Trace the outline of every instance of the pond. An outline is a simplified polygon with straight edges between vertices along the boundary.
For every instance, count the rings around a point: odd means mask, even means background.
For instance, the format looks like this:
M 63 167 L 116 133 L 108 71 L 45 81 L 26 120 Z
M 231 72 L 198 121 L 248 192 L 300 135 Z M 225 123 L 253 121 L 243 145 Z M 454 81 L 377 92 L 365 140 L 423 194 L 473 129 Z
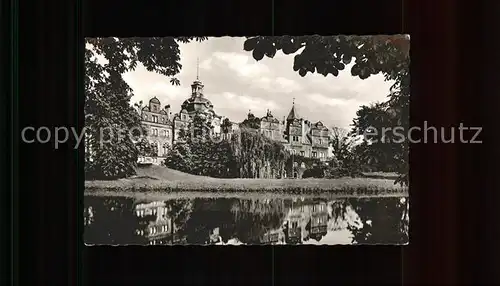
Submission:
M 308 244 L 325 245 L 348 244 L 408 244 L 409 202 L 407 197 L 359 198 L 334 199 L 320 198 L 271 198 L 267 199 L 219 198 L 184 198 L 180 197 L 164 200 L 143 199 L 112 196 L 108 197 L 96 196 L 85 196 L 84 221 L 85 221 L 84 242 L 88 245 L 177 245 L 194 244 L 198 245 L 279 244 Z

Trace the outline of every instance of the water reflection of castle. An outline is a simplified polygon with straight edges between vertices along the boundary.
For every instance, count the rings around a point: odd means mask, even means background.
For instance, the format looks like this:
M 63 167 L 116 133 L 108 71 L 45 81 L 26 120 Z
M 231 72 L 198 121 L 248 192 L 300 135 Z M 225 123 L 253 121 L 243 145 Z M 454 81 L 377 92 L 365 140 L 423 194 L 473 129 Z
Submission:
M 259 239 L 261 243 L 268 244 L 300 244 L 309 239 L 313 239 L 319 242 L 323 236 L 327 235 L 327 225 L 329 218 L 327 202 L 313 202 L 309 200 L 298 200 L 288 203 L 285 207 L 285 216 L 280 227 L 267 230 Z M 173 244 L 181 244 L 186 242 L 186 238 L 178 235 L 179 227 L 174 222 L 174 218 L 169 215 L 169 208 L 164 201 L 155 201 L 155 202 L 135 204 L 135 214 L 139 221 L 139 226 L 136 230 L 136 235 L 146 238 L 150 245 Z M 211 238 L 216 233 L 207 233 L 207 241 L 215 242 L 220 240 Z M 224 229 L 224 224 L 220 226 Z
M 139 227 L 136 231 L 136 234 L 145 238 L 148 240 L 150 245 L 163 244 L 169 244 L 181 242 L 183 239 L 177 236 L 178 227 L 176 226 L 172 217 L 168 213 L 169 209 L 166 205 L 164 201 L 156 201 L 154 202 L 136 204 L 135 209 L 136 215 L 139 219 Z
M 271 244 L 285 243 L 294 244 L 298 244 L 310 238 L 318 241 L 327 233 L 328 211 L 326 202 L 316 203 L 311 204 L 311 202 L 305 201 L 296 201 L 298 202 L 293 202 L 289 209 L 282 226 L 280 228 L 272 229 L 266 232 L 262 238 L 260 243 Z

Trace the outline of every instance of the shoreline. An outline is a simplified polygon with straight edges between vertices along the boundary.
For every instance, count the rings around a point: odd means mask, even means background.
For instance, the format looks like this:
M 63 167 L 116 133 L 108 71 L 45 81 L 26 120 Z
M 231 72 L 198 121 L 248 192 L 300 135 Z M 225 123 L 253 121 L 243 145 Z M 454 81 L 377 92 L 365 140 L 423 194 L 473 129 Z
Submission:
M 204 180 L 163 180 L 149 177 L 145 178 L 133 178 L 108 181 L 85 181 L 85 189 L 110 189 L 133 190 L 154 190 L 175 191 L 179 190 L 186 191 L 209 191 L 213 190 L 220 191 L 263 191 L 268 190 L 272 191 L 305 190 L 310 191 L 314 190 L 325 191 L 332 191 L 358 189 L 387 190 L 387 191 L 404 189 L 403 187 L 394 184 L 394 180 L 388 179 L 362 178 L 315 179 L 218 179 L 212 178 Z
M 327 199 L 369 198 L 409 197 L 408 192 L 404 191 L 387 193 L 369 194 L 357 194 L 341 192 L 330 192 L 311 194 L 301 194 L 270 192 L 210 192 L 192 191 L 170 192 L 169 193 L 156 191 L 146 192 L 123 191 L 105 190 L 95 190 L 91 191 L 85 191 L 84 196 L 87 197 L 123 197 L 132 198 L 140 200 L 165 200 L 180 199 L 215 198 L 213 199 L 222 198 L 251 199 L 295 199 L 304 198 Z
M 177 197 L 181 196 L 198 197 L 227 197 L 250 196 L 265 197 L 302 196 L 353 197 L 369 197 L 408 196 L 408 189 L 394 184 L 394 180 L 389 179 L 367 178 L 310 179 L 217 179 L 213 178 L 192 180 L 167 180 L 150 177 L 138 177 L 109 181 L 85 181 L 85 188 L 84 195 L 97 196 L 166 196 Z

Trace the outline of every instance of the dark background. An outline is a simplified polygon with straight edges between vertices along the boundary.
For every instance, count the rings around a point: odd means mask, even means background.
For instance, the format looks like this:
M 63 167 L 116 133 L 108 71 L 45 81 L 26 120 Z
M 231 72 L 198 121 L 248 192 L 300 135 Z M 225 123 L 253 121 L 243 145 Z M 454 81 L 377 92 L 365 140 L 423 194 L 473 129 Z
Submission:
M 12 248 L 5 242 L 2 256 L 8 264 L 9 250 L 14 250 L 14 278 L 37 285 L 69 285 L 82 280 L 87 285 L 106 283 L 110 285 L 188 284 L 229 285 L 283 285 L 416 284 L 448 285 L 462 283 L 499 281 L 495 265 L 500 265 L 497 252 L 499 217 L 497 210 L 499 200 L 497 130 L 499 100 L 498 85 L 498 24 L 494 22 L 496 9 L 481 7 L 481 3 L 464 3 L 459 6 L 452 0 L 386 1 L 273 1 L 220 1 L 212 0 L 155 1 L 146 6 L 146 1 L 60 1 L 2 2 L 2 56 L 11 68 L 16 59 L 9 52 L 18 49 L 18 83 L 11 81 L 14 70 L 5 69 L 1 77 L 9 96 L 0 98 L 2 137 L 1 155 L 6 168 L 1 175 L 8 188 L 2 188 L 2 216 L 10 226 L 10 200 L 14 197 L 15 236 L 2 238 L 14 243 Z M 25 127 L 83 126 L 83 36 L 173 36 L 196 35 L 215 36 L 272 35 L 331 34 L 380 34 L 411 33 L 412 80 L 411 123 L 421 126 L 424 119 L 434 126 L 484 126 L 481 138 L 484 144 L 412 144 L 411 149 L 411 226 L 409 246 L 291 247 L 97 247 L 85 248 L 82 242 L 82 226 L 83 156 L 71 148 L 73 141 L 55 151 L 50 144 L 19 144 L 20 130 Z M 9 46 L 11 33 L 9 10 L 17 5 L 19 11 L 18 46 Z

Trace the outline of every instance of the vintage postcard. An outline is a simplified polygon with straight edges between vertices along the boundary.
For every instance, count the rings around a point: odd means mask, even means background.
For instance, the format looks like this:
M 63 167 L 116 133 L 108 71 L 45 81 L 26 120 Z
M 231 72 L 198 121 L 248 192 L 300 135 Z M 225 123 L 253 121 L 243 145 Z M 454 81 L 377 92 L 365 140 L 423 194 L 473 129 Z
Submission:
M 335 36 L 298 36 L 110 38 L 86 38 L 85 60 L 85 157 L 84 242 L 88 245 L 199 245 L 312 244 L 319 245 L 354 244 L 407 244 L 409 222 L 408 177 L 410 76 L 409 35 Z

